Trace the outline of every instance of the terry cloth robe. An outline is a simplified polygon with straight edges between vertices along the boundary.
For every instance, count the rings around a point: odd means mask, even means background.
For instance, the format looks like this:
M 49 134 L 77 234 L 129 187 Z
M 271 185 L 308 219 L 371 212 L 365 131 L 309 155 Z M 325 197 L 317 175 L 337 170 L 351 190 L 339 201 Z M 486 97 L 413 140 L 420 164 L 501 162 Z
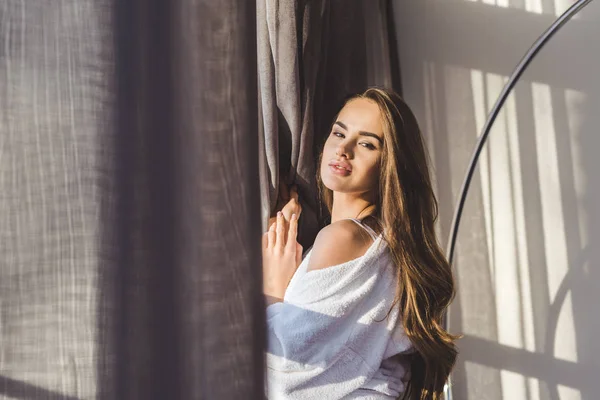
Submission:
M 409 374 L 409 365 L 406 356 L 415 350 L 403 330 L 397 306 L 386 316 L 394 301 L 396 286 L 395 270 L 386 244 L 382 235 L 378 236 L 367 226 L 355 219 L 351 219 L 368 231 L 374 241 L 363 256 L 347 262 L 322 269 L 306 271 L 312 250 L 307 253 L 290 282 L 282 302 L 276 303 L 267 307 L 268 342 L 266 356 L 266 390 L 269 399 L 393 399 L 403 393 Z

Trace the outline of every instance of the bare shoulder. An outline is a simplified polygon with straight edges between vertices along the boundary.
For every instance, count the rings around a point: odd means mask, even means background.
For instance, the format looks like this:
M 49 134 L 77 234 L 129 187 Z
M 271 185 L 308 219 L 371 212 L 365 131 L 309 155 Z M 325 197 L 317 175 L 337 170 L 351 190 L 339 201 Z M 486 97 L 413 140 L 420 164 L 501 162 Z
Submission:
M 368 249 L 372 243 L 372 239 L 365 230 L 353 221 L 349 220 L 342 220 L 326 226 L 319 232 L 314 242 L 311 255 L 307 269 L 310 270 L 322 269 L 347 262 L 362 256 Z

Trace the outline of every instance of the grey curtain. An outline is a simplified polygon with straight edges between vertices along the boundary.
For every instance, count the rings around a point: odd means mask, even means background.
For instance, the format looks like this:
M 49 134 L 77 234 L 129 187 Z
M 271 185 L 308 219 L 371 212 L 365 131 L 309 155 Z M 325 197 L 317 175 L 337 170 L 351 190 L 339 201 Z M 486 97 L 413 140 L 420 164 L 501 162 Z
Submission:
M 362 90 L 368 84 L 392 85 L 394 63 L 389 60 L 386 1 L 272 2 L 121 0 L 69 0 L 27 1 L 5 0 L 0 3 L 0 398 L 33 399 L 128 399 L 263 398 L 264 307 L 261 294 L 260 237 L 275 198 L 279 176 L 299 184 L 304 204 L 301 240 L 307 248 L 322 222 L 316 199 L 314 159 L 338 103 L 348 92 Z
M 111 26 L 111 10 L 107 1 L 66 1 L 26 2 L 8 0 L 0 2 L 0 397 L 13 399 L 52 398 L 90 398 L 97 388 L 96 349 L 97 304 L 98 300 L 99 246 L 101 198 L 114 196 L 103 187 L 112 181 L 101 160 L 113 151 L 99 145 L 99 139 L 113 133 L 114 94 L 109 81 L 113 77 L 114 56 Z
M 262 209 L 262 230 L 266 231 L 268 218 L 275 207 L 280 179 L 287 184 L 297 184 L 303 211 L 299 224 L 299 241 L 306 250 L 312 243 L 319 229 L 327 223 L 325 210 L 317 202 L 316 178 L 318 153 L 327 135 L 335 113 L 349 94 L 360 92 L 373 85 L 392 87 L 400 92 L 400 78 L 396 56 L 395 36 L 391 19 L 391 3 L 387 1 L 360 0 L 346 1 L 342 0 L 320 1 L 296 0 L 292 1 L 258 0 L 257 7 L 259 103 L 261 128 L 259 156 Z
M 26 2 L 8 0 L 0 3 L 0 397 L 23 399 L 72 398 L 139 399 L 260 398 L 262 391 L 263 312 L 260 294 L 260 225 L 258 188 L 254 183 L 257 167 L 256 11 L 252 2 L 97 0 Z

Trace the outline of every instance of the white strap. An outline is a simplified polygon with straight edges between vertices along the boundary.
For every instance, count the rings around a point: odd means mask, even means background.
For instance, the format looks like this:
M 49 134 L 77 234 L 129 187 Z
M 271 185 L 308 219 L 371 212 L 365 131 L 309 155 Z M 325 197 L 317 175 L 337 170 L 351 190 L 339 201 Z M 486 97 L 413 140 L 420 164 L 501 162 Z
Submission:
M 349 218 L 365 229 L 369 234 L 372 238 L 374 240 L 378 239 L 377 238 L 377 236 L 373 229 L 368 226 L 364 224 L 359 220 L 354 218 Z

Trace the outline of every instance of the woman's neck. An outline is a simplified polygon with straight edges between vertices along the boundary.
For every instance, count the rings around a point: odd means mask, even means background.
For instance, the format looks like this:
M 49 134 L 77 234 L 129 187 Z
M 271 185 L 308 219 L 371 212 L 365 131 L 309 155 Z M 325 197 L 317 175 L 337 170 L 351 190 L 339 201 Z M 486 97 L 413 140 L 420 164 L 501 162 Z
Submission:
M 331 216 L 331 223 L 333 223 L 340 220 L 353 218 L 360 219 L 372 214 L 375 210 L 376 206 L 374 201 L 363 194 L 358 196 L 351 194 L 333 192 L 333 202 Z

